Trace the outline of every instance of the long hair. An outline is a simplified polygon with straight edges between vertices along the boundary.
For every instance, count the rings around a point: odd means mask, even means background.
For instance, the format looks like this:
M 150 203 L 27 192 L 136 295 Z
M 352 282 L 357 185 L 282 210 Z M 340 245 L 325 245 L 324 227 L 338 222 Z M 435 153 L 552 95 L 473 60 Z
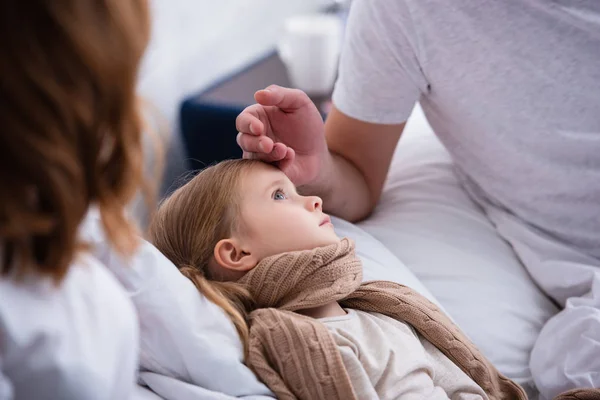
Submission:
M 91 204 L 98 206 L 107 236 L 117 250 L 127 254 L 135 248 L 137 230 L 125 219 L 124 208 L 142 184 L 143 167 L 141 139 L 142 128 L 136 97 L 136 86 L 138 66 L 149 38 L 149 20 L 147 0 L 65 0 L 57 1 L 35 0 L 28 1 L 8 0 L 0 2 L 0 147 L 0 248 L 4 255 L 0 265 L 0 275 L 21 275 L 28 271 L 51 277 L 58 284 L 66 273 L 71 262 L 83 245 L 78 239 L 78 228 Z
M 247 311 L 253 306 L 249 292 L 236 282 L 221 282 L 213 279 L 208 267 L 216 245 L 220 240 L 228 237 L 237 228 L 240 196 L 239 189 L 244 173 L 260 162 L 249 160 L 229 160 L 204 169 L 189 182 L 177 190 L 159 206 L 150 225 L 149 233 L 151 242 L 169 259 L 173 262 L 183 275 L 192 281 L 199 291 L 211 301 L 222 308 L 232 321 L 240 337 L 244 347 L 244 354 L 248 355 L 248 340 Z

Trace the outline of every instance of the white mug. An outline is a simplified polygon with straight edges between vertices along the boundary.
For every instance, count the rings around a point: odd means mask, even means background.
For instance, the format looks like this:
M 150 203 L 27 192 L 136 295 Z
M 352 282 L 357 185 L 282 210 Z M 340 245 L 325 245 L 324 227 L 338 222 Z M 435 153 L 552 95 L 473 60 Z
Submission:
M 342 24 L 339 18 L 333 15 L 323 14 L 299 16 L 292 17 L 285 21 L 283 37 L 278 45 L 278 54 L 286 66 L 290 80 L 293 86 L 313 95 L 325 95 L 331 92 L 337 75 L 338 60 L 341 49 Z

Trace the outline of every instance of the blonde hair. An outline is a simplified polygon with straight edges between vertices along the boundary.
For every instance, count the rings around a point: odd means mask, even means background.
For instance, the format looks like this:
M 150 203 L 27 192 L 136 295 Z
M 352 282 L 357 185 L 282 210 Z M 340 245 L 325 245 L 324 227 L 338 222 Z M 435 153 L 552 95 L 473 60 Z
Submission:
M 177 190 L 161 204 L 154 216 L 149 229 L 150 241 L 169 259 L 173 262 L 183 275 L 192 281 L 199 291 L 211 301 L 222 308 L 232 321 L 244 346 L 244 354 L 248 355 L 248 337 L 247 312 L 253 305 L 249 292 L 236 282 L 222 282 L 214 280 L 210 273 L 208 265 L 213 256 L 215 246 L 222 239 L 229 237 L 236 226 L 240 200 L 239 185 L 244 173 L 261 162 L 250 160 L 228 160 L 204 169 L 189 182 Z
M 21 275 L 28 271 L 51 277 L 57 284 L 62 280 L 78 250 L 84 248 L 78 237 L 78 228 L 91 204 L 97 204 L 108 239 L 123 253 L 131 252 L 137 243 L 136 230 L 126 219 L 124 208 L 143 182 L 143 167 L 141 138 L 142 126 L 136 95 L 136 86 L 138 66 L 149 39 L 150 24 L 147 0 L 65 0 L 61 1 L 0 1 L 0 105 L 0 188 L 0 247 L 5 255 L 0 263 L 0 275 Z

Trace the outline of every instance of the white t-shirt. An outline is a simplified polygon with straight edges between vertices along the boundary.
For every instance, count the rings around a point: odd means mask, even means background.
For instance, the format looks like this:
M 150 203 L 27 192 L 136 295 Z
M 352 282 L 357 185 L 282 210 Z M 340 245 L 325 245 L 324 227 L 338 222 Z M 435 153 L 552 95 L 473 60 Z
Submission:
M 540 0 L 501 1 L 489 0 L 472 1 L 396 0 L 383 1 L 353 0 L 333 101 L 342 112 L 354 118 L 375 123 L 403 123 L 410 114 L 415 102 L 419 101 L 433 129 L 453 157 L 460 178 L 475 200 L 513 215 L 542 234 L 556 239 L 590 255 L 600 259 L 600 1 Z
M 139 338 L 137 317 L 133 306 L 126 293 L 106 268 L 90 255 L 82 255 L 71 266 L 63 282 L 57 287 L 49 279 L 29 278 L 19 284 L 8 278 L 0 278 L 0 399 L 97 400 L 129 399 L 139 394 L 136 383 Z
M 323 318 L 319 320 L 327 326 L 337 345 L 358 399 L 377 399 L 390 400 L 394 399 L 413 400 L 431 399 L 480 400 L 489 399 L 482 389 L 456 365 L 428 341 L 416 334 L 409 325 L 378 313 L 371 313 L 347 309 L 348 314 L 344 316 Z

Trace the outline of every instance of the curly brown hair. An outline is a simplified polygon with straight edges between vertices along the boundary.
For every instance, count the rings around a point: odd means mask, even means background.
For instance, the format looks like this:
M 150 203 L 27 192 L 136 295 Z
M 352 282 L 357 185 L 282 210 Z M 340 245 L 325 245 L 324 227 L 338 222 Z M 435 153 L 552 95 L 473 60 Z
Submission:
M 51 277 L 58 283 L 65 275 L 71 262 L 82 245 L 78 238 L 78 228 L 91 204 L 97 205 L 108 237 L 116 249 L 124 253 L 132 251 L 136 243 L 136 230 L 125 217 L 125 206 L 140 187 L 143 179 L 143 159 L 141 141 L 142 124 L 138 110 L 136 87 L 138 67 L 149 38 L 149 20 L 147 0 L 32 0 L 28 1 L 9 0 L 0 2 L 0 151 L 0 253 L 4 254 L 0 267 L 0 275 L 20 276 L 27 271 Z

